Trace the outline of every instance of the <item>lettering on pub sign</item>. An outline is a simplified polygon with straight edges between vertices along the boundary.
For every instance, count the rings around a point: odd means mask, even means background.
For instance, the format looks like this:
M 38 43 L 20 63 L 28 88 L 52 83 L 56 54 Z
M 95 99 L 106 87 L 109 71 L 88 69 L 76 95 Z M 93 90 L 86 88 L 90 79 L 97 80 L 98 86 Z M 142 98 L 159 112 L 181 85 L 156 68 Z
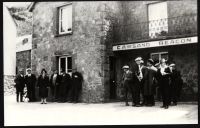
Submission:
M 197 37 L 188 37 L 186 38 L 181 38 L 173 39 L 165 40 L 153 41 L 149 42 L 135 43 L 131 44 L 117 45 L 113 46 L 113 51 L 127 50 L 136 49 L 146 48 L 155 47 L 167 46 L 174 45 L 180 45 L 184 44 L 197 43 L 198 41 L 197 42 Z

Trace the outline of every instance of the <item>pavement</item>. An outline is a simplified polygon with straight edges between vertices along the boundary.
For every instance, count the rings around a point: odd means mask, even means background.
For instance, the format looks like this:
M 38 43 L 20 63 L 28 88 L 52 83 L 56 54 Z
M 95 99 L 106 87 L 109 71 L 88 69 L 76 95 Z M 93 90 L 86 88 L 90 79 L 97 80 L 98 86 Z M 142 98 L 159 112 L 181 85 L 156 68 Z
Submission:
M 191 103 L 180 103 L 176 106 L 172 106 L 167 109 L 159 108 L 163 104 L 160 102 L 156 102 L 156 105 L 152 107 L 139 107 L 125 106 L 124 102 L 104 103 L 93 104 L 83 103 L 64 103 L 50 102 L 47 104 L 40 104 L 40 102 L 34 102 L 30 103 L 26 102 L 17 103 L 15 100 L 15 96 L 4 96 L 4 126 L 28 126 L 49 125 L 47 126 L 56 125 L 143 125 L 166 124 L 198 124 L 198 105 Z

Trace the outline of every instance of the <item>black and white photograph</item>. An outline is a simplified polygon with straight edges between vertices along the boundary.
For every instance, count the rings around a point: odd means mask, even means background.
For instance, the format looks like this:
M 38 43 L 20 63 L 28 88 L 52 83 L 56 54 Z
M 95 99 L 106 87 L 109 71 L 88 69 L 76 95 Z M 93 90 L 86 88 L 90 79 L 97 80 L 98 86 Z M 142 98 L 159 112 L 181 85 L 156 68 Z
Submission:
M 197 0 L 160 0 L 154 1 L 146 0 L 140 1 L 43 1 L 35 2 L 31 1 L 17 2 L 2 2 L 3 6 L 3 70 L 3 88 L 4 126 L 65 126 L 138 125 L 198 125 L 198 34 L 197 27 L 198 21 Z

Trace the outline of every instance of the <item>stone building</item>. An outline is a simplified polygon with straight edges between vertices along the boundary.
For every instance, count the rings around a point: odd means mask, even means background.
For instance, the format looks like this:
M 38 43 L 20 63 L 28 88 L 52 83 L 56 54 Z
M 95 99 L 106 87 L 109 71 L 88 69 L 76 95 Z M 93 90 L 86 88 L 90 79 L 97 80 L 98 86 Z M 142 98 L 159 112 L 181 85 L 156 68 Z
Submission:
M 17 38 L 16 51 L 16 69 L 17 67 L 16 71 L 18 72 L 19 69 L 23 69 L 24 70 L 24 74 L 28 73 L 26 71 L 26 69 L 31 67 L 31 57 L 32 41 L 32 35 L 23 35 L 25 36 L 21 36 Z
M 50 76 L 54 69 L 58 69 L 59 72 L 64 69 L 67 73 L 71 73 L 76 70 L 82 73 L 84 78 L 83 88 L 81 98 L 81 102 L 106 102 L 112 99 L 121 99 L 123 91 L 121 87 L 119 86 L 121 78 L 121 67 L 125 64 L 133 65 L 133 61 L 136 56 L 141 55 L 145 60 L 151 57 L 157 62 L 162 57 L 167 57 L 167 59 L 176 61 L 178 67 L 181 71 L 184 80 L 185 92 L 190 92 L 189 96 L 193 96 L 188 99 L 195 99 L 197 88 L 197 58 L 196 54 L 197 44 L 197 30 L 196 26 L 197 7 L 196 1 L 186 0 L 182 1 L 167 1 L 163 2 L 153 1 L 132 1 L 128 2 L 112 1 L 107 2 L 103 1 L 71 2 L 38 2 L 32 3 L 29 9 L 33 14 L 33 29 L 32 42 L 31 65 L 33 73 L 39 75 L 42 68 L 45 68 Z M 163 12 L 163 14 L 158 13 L 156 12 Z M 155 24 L 160 24 L 160 26 Z
M 129 64 L 132 68 L 134 64 L 134 58 L 140 56 L 144 59 L 145 63 L 148 58 L 152 58 L 157 64 L 161 58 L 166 58 L 168 61 L 168 63 L 175 62 L 178 70 L 181 72 L 182 78 L 184 83 L 181 96 L 181 101 L 193 100 L 197 100 L 198 84 L 198 73 L 197 50 L 197 45 L 198 41 L 197 36 L 197 0 L 181 0 L 179 1 L 155 1 L 133 1 L 123 3 L 124 8 L 123 15 L 125 20 L 121 23 L 114 26 L 113 39 L 113 49 L 115 65 L 114 71 L 116 75 L 115 78 L 116 83 L 119 84 L 121 75 L 121 67 L 125 64 Z

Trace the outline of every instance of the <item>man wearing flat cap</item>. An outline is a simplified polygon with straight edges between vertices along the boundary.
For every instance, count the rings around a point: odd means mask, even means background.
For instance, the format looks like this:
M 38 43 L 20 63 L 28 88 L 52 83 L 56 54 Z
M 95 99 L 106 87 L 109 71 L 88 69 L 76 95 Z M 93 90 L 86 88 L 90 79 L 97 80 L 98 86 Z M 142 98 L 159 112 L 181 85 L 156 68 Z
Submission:
M 19 69 L 19 73 L 14 80 L 14 81 L 16 84 L 15 83 L 16 93 L 17 96 L 16 97 L 17 102 L 19 102 L 19 95 L 20 97 L 20 102 L 23 102 L 23 96 L 25 84 L 25 82 L 23 73 L 23 69 Z
M 169 66 L 171 71 L 170 80 L 171 78 L 170 88 L 171 100 L 172 104 L 170 105 L 177 105 L 177 103 L 180 97 L 180 93 L 182 88 L 183 82 L 183 81 L 181 77 L 180 71 L 177 70 L 176 67 L 175 63 L 171 63 Z
M 35 75 L 31 73 L 31 68 L 28 68 L 27 71 L 27 75 L 25 77 L 25 83 L 27 88 L 27 92 L 29 100 L 29 102 L 32 102 L 36 100 L 35 93 L 36 80 L 36 76 Z
M 133 102 L 134 97 L 133 92 L 133 73 L 129 70 L 129 66 L 128 65 L 124 65 L 122 69 L 124 70 L 124 73 L 122 79 L 122 84 L 124 88 L 125 94 L 125 105 L 128 106 L 129 106 L 128 101 L 128 93 L 130 92 L 132 95 L 132 106 L 134 106 L 134 100 Z

